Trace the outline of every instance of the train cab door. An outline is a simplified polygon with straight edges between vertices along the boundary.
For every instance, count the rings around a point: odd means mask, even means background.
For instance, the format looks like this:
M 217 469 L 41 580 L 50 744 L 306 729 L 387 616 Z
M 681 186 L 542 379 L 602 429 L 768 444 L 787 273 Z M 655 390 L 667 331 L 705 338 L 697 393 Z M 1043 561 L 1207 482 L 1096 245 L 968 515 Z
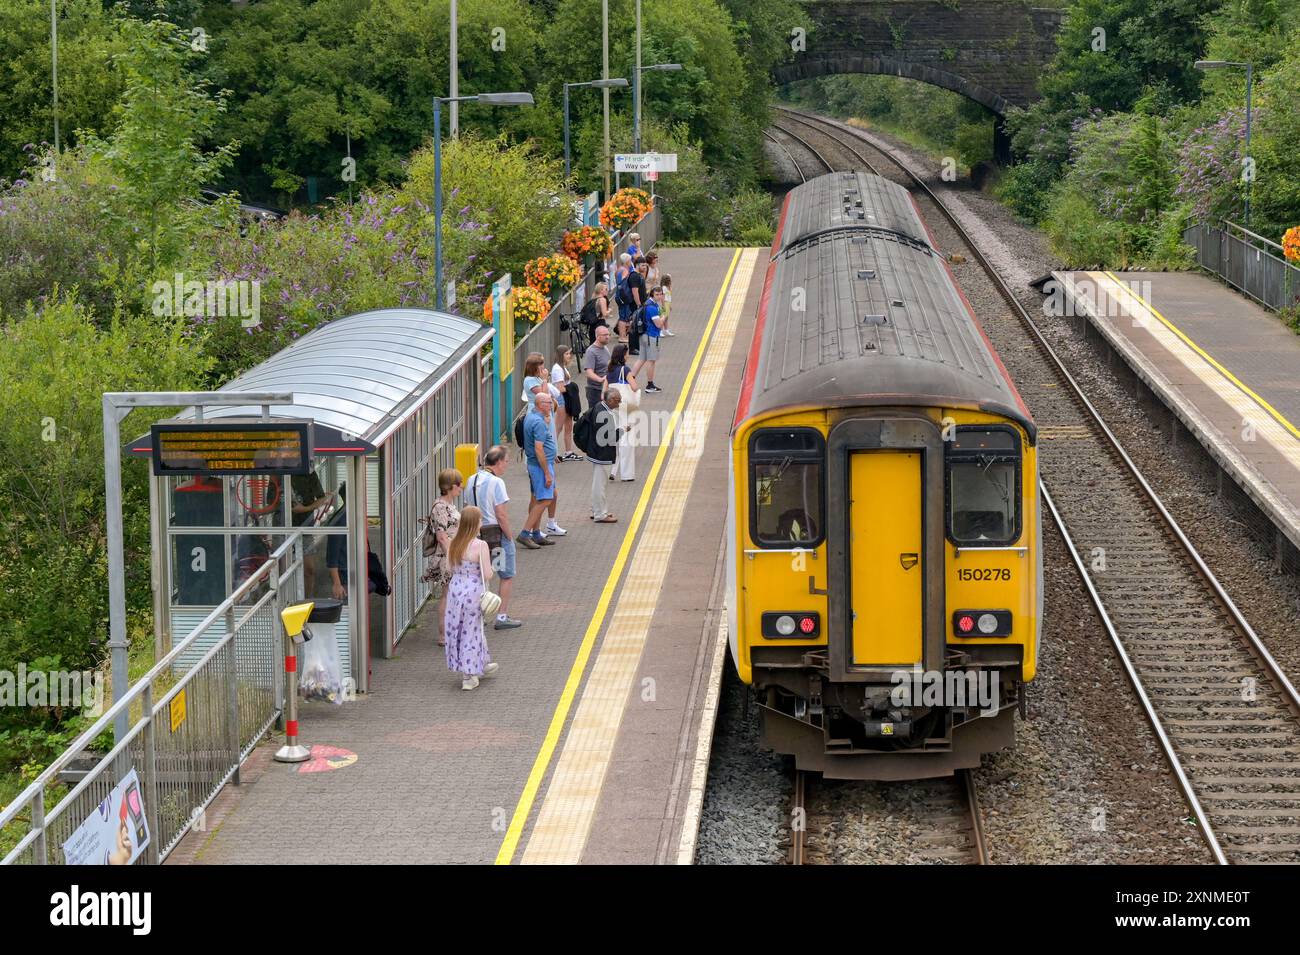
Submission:
M 922 664 L 924 653 L 924 561 L 922 453 L 916 450 L 879 450 L 857 450 L 849 453 L 849 493 L 846 549 L 849 559 L 849 586 L 850 666 L 910 666 Z

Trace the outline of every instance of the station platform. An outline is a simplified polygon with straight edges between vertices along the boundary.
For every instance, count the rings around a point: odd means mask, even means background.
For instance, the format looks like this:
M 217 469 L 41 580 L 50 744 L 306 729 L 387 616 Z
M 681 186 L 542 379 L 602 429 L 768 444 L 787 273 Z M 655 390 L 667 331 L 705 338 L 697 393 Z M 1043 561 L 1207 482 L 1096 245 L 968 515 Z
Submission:
M 1284 550 L 1283 538 L 1300 550 L 1300 339 L 1274 315 L 1239 293 L 1201 273 L 1070 271 L 1052 273 L 1064 293 L 1067 312 L 1088 322 L 1197 439 L 1278 530 L 1278 559 Z
M 436 644 L 436 604 L 430 600 L 400 643 L 397 658 L 372 660 L 371 691 L 344 705 L 303 704 L 301 742 L 314 748 L 310 762 L 287 766 L 270 760 L 279 740 L 264 741 L 244 763 L 241 786 L 228 785 L 167 861 L 171 864 L 282 863 L 670 863 L 691 861 L 725 650 L 720 559 L 727 483 L 726 440 L 761 290 L 765 249 L 662 249 L 661 269 L 673 276 L 672 338 L 665 338 L 655 380 L 664 393 L 641 398 L 661 441 L 638 449 L 635 482 L 610 482 L 609 501 L 619 523 L 599 526 L 588 520 L 592 467 L 586 460 L 558 465 L 558 521 L 569 533 L 552 547 L 519 551 L 510 614 L 525 621 L 521 630 L 487 631 L 489 649 L 501 670 L 466 693 Z M 524 464 L 514 455 L 506 475 L 514 530 L 523 524 L 529 493 Z

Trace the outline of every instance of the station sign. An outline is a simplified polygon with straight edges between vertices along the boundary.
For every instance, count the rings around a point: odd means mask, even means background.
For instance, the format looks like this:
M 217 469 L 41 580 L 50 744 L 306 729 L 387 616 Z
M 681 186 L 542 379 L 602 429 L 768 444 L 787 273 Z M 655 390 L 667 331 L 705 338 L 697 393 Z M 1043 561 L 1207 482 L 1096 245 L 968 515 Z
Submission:
M 269 421 L 259 418 L 223 418 L 205 421 L 155 423 L 151 429 L 153 471 L 155 475 L 196 475 L 265 474 L 303 475 L 311 472 L 313 437 L 312 422 L 298 419 Z
M 639 154 L 615 154 L 615 171 L 622 173 L 677 172 L 677 153 L 661 154 L 652 152 Z

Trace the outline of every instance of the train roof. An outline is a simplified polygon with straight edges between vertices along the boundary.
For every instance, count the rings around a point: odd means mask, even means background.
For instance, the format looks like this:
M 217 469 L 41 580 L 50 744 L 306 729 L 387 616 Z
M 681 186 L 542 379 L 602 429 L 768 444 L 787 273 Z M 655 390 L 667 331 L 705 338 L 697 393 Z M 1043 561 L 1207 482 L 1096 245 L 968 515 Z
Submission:
M 853 174 L 865 208 L 882 211 L 881 226 L 865 220 L 842 221 L 843 205 L 826 205 L 826 197 L 843 201 L 845 176 L 836 172 L 795 188 L 787 198 L 766 281 L 758 326 L 746 370 L 736 423 L 773 409 L 819 403 L 834 405 L 893 404 L 979 408 L 1018 421 L 1034 441 L 1033 421 L 954 280 L 945 260 L 934 248 L 907 190 L 876 176 Z M 819 208 L 826 217 L 819 223 L 812 211 Z
M 871 228 L 893 233 L 927 245 L 929 240 L 909 193 L 905 188 L 879 176 L 858 172 L 838 172 L 815 177 L 788 192 L 784 225 L 779 239 L 781 251 L 829 229 L 846 228 Z

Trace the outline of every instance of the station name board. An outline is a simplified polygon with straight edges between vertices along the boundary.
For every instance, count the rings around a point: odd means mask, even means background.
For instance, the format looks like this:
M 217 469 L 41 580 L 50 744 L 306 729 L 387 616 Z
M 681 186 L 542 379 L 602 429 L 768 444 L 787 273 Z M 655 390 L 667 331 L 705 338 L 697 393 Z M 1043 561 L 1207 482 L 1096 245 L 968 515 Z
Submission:
M 151 430 L 153 469 L 155 475 L 306 474 L 312 469 L 312 422 L 289 420 L 272 421 L 227 418 L 201 422 L 166 422 L 153 425 Z

